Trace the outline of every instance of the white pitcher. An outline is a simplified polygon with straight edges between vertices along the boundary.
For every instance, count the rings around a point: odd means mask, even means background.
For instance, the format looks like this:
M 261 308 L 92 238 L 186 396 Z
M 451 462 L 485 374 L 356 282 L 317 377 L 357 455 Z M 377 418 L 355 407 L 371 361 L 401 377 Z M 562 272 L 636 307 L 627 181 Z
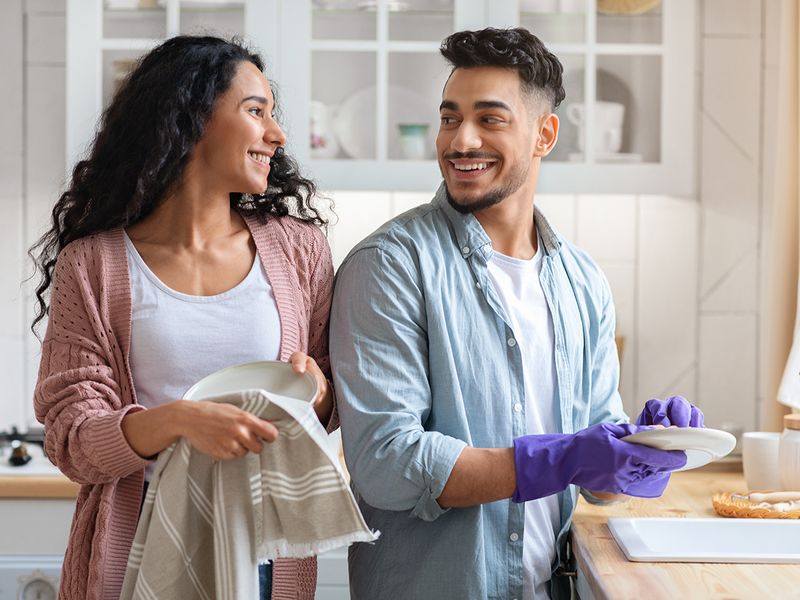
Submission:
M 622 146 L 622 138 L 625 107 L 622 103 L 598 101 L 594 103 L 594 151 L 598 154 L 618 153 Z M 584 152 L 585 140 L 585 103 L 571 103 L 566 106 L 566 116 L 578 129 L 578 149 Z

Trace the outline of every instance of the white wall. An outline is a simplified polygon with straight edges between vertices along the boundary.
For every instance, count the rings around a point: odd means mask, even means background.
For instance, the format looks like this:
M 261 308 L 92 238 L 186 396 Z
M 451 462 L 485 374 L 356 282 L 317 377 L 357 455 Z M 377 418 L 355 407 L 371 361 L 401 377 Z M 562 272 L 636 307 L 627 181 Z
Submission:
M 563 235 L 593 253 L 610 280 L 618 311 L 618 333 L 625 337 L 621 389 L 627 410 L 634 414 L 649 397 L 682 393 L 702 406 L 711 425 L 735 424 L 750 430 L 756 426 L 757 390 L 757 295 L 762 147 L 762 78 L 770 72 L 762 67 L 762 4 L 760 0 L 703 0 L 698 71 L 701 175 L 699 200 L 654 196 L 540 196 L 536 200 Z M 5 401 L 0 402 L 0 431 L 32 419 L 31 401 L 36 363 L 36 346 L 25 333 L 33 302 L 20 294 L 19 281 L 28 269 L 23 250 L 38 237 L 64 178 L 64 0 L 3 0 L 0 9 L 3 49 L 0 58 L 5 107 L 0 113 L 0 213 L 7 228 L 0 240 L 0 349 Z M 340 221 L 330 232 L 334 255 L 339 262 L 350 246 L 391 216 L 428 199 L 428 195 L 386 192 L 333 192 Z M 694 132 L 686 132 L 686 144 L 696 143 Z
M 4 49 L 0 56 L 0 80 L 2 84 L 3 107 L 0 111 L 0 208 L 0 221 L 4 229 L 0 239 L 0 372 L 3 384 L 3 399 L 0 403 L 0 429 L 4 429 L 9 423 L 23 423 L 24 417 L 21 400 L 24 396 L 23 313 L 20 286 L 22 275 L 22 262 L 24 210 L 23 195 L 23 134 L 23 89 L 24 75 L 23 0 L 6 0 L 0 12 L 0 37 Z
M 700 155 L 701 165 L 700 195 L 701 251 L 698 269 L 699 293 L 698 381 L 697 396 L 705 410 L 708 421 L 713 424 L 735 423 L 747 430 L 757 428 L 757 397 L 758 369 L 757 328 L 759 309 L 757 294 L 759 267 L 762 169 L 766 137 L 764 101 L 773 89 L 764 87 L 763 46 L 770 37 L 765 35 L 762 11 L 778 3 L 773 0 L 731 0 L 706 0 L 703 4 L 701 43 Z

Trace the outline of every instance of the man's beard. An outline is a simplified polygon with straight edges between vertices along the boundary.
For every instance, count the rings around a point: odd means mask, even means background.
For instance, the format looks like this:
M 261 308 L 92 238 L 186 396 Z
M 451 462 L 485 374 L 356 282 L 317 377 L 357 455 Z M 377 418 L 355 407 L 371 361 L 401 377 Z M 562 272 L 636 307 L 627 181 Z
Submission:
M 451 194 L 445 179 L 445 188 L 447 201 L 455 210 L 463 214 L 468 214 L 485 209 L 500 203 L 506 198 L 515 192 L 524 184 L 528 177 L 529 168 L 527 168 L 518 163 L 508 177 L 505 183 L 491 190 L 482 196 L 468 203 L 461 203 L 456 201 Z

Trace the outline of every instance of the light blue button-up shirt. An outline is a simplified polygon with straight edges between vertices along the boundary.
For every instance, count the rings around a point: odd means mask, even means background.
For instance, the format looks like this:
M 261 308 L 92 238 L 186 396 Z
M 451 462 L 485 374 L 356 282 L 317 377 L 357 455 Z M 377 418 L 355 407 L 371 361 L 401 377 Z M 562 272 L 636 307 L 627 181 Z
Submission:
M 467 508 L 442 509 L 437 501 L 464 446 L 483 448 L 511 447 L 513 439 L 526 434 L 522 359 L 514 330 L 490 281 L 487 264 L 493 252 L 490 239 L 474 216 L 461 214 L 448 205 L 442 185 L 431 203 L 398 216 L 354 247 L 338 271 L 331 318 L 330 351 L 346 460 L 358 502 L 369 526 L 383 533 L 375 544 L 356 544 L 350 548 L 350 586 L 353 600 L 451 599 L 469 600 L 522 598 L 523 570 L 524 505 L 505 500 Z M 614 338 L 615 316 L 608 282 L 589 256 L 561 239 L 537 209 L 534 217 L 545 254 L 540 279 L 554 323 L 556 384 L 553 402 L 558 432 L 571 433 L 600 421 L 627 421 L 617 389 L 619 369 Z M 561 557 L 578 491 L 572 486 L 560 495 L 561 525 L 556 542 Z

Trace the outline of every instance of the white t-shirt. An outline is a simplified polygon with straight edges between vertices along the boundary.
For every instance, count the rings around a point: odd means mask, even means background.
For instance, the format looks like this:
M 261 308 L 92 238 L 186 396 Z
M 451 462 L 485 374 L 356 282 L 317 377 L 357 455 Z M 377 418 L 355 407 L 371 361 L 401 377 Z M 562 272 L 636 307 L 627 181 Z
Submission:
M 129 358 L 138 403 L 149 408 L 181 398 L 188 389 L 200 379 L 220 369 L 237 364 L 262 360 L 278 360 L 281 329 L 276 300 L 258 255 L 245 279 L 228 291 L 211 296 L 194 296 L 178 292 L 168 287 L 150 270 L 127 235 L 125 239 L 131 281 L 132 325 Z M 148 468 L 145 476 L 149 480 L 152 470 Z
M 554 341 L 553 322 L 540 281 L 540 274 L 543 254 L 541 240 L 536 254 L 531 260 L 520 260 L 494 252 L 488 266 L 489 276 L 509 319 L 522 356 L 526 429 L 528 434 L 553 433 L 557 431 L 554 412 L 555 384 Z M 551 565 L 555 557 L 555 545 L 560 522 L 560 510 L 556 494 L 526 503 L 523 548 L 523 595 L 526 600 L 549 598 L 549 581 L 551 577 Z

